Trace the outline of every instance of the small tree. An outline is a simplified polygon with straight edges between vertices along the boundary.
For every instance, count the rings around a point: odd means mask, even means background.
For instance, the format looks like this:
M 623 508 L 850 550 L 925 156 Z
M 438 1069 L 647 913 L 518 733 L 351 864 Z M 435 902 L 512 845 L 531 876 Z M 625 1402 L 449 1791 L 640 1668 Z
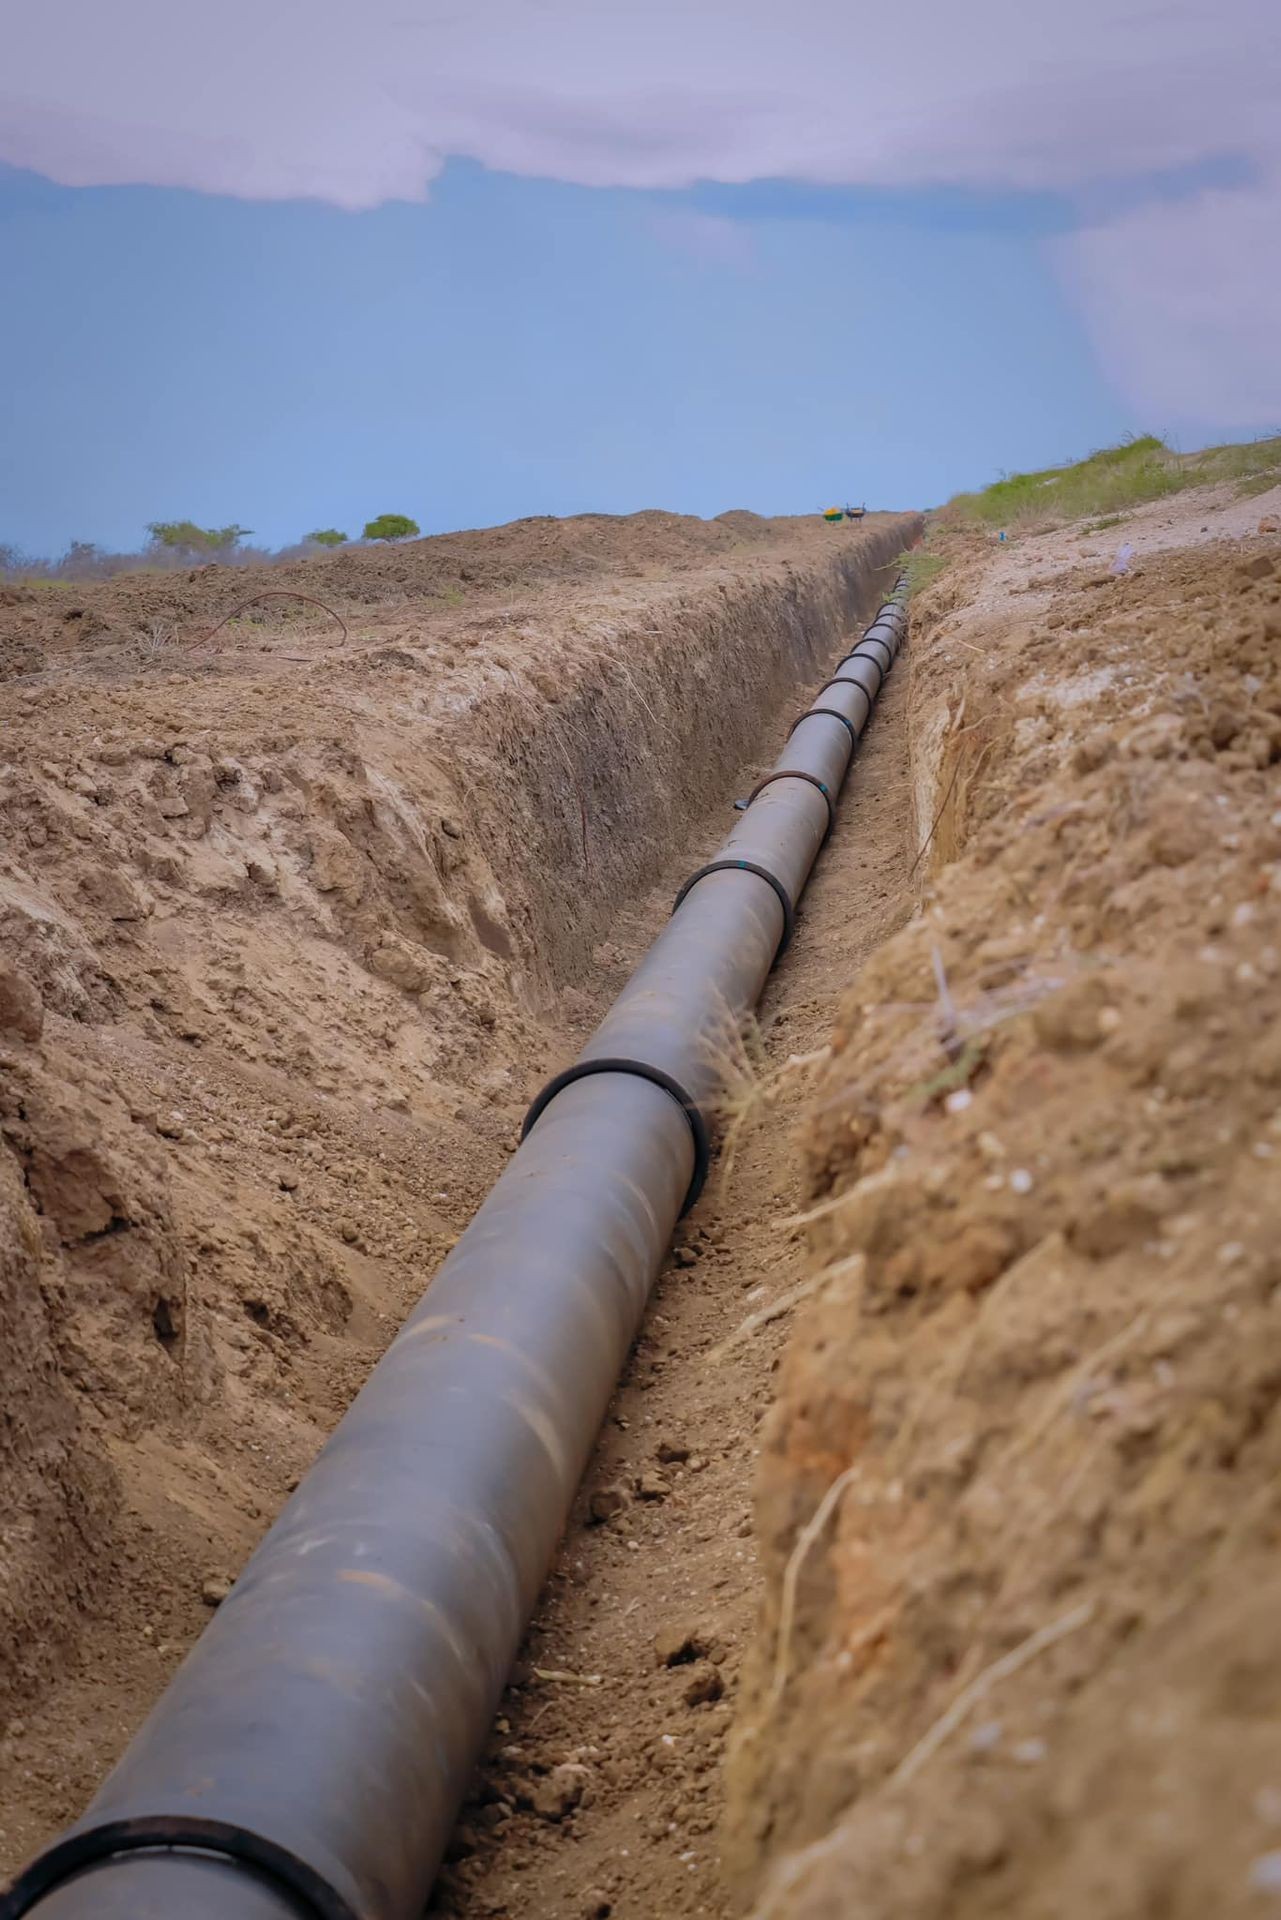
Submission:
M 69 579 L 89 578 L 102 571 L 103 554 L 95 543 L 76 540 L 71 540 L 66 553 L 58 564 L 58 571 Z
M 235 524 L 219 528 L 203 528 L 188 520 L 169 522 L 148 523 L 147 530 L 154 545 L 180 554 L 189 558 L 209 558 L 220 552 L 232 550 L 252 531 Z
M 346 543 L 347 537 L 345 533 L 333 528 L 314 530 L 303 537 L 307 544 L 317 544 L 327 547 L 334 547 Z
M 419 535 L 420 529 L 417 523 L 403 514 L 385 513 L 367 523 L 362 533 L 365 539 L 379 541 L 390 541 Z

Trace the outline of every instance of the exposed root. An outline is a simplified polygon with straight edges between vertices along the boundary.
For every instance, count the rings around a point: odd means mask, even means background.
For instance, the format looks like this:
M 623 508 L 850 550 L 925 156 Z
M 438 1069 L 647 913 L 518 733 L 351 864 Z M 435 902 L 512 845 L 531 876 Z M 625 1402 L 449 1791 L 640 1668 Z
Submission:
M 959 1693 L 945 1712 L 909 1752 L 886 1783 L 891 1788 L 904 1786 L 915 1777 L 978 1703 L 1001 1681 L 1011 1676 L 1056 1643 L 1087 1624 L 1094 1617 L 1096 1602 L 1089 1598 L 1052 1623 L 1037 1630 L 1008 1653 L 989 1665 Z
M 782 1317 L 836 1274 L 861 1262 L 862 1255 L 855 1257 L 793 1286 L 765 1307 L 750 1315 L 729 1335 L 708 1353 L 708 1361 L 714 1363 L 722 1359 L 740 1343 L 765 1326 Z
M 269 589 L 258 592 L 242 602 L 219 620 L 203 637 L 206 643 L 211 640 L 224 627 L 248 608 L 267 598 L 283 597 L 297 599 L 319 608 L 337 622 L 341 630 L 344 642 L 349 638 L 349 631 L 346 624 L 338 613 L 324 602 L 307 594 L 288 589 Z
M 851 1464 L 829 1486 L 817 1508 L 802 1530 L 788 1560 L 783 1576 L 774 1673 L 770 1698 L 771 1707 L 777 1703 L 785 1690 L 790 1666 L 791 1646 L 799 1581 L 806 1559 L 820 1536 L 846 1489 L 861 1471 L 857 1464 Z

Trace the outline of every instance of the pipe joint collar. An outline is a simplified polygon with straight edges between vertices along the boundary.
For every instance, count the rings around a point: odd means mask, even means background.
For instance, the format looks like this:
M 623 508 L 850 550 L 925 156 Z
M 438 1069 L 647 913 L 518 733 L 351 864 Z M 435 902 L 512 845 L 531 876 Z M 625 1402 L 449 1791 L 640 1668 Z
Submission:
M 775 893 L 783 910 L 784 930 L 774 957 L 775 963 L 787 947 L 795 930 L 795 908 L 787 890 L 776 876 L 766 868 L 754 862 L 740 858 L 722 857 L 706 864 L 689 877 L 680 890 L 673 904 L 673 914 L 698 882 L 714 872 L 735 870 L 747 872 L 766 882 Z
M 91 1868 L 126 1854 L 151 1853 L 163 1858 L 179 1850 L 218 1857 L 276 1888 L 306 1920 L 362 1920 L 362 1907 L 343 1894 L 316 1868 L 280 1844 L 231 1822 L 182 1814 L 143 1816 L 113 1820 L 72 1832 L 37 1857 L 8 1887 L 0 1890 L 0 1920 L 20 1920 L 61 1885 Z
M 710 1131 L 701 1108 L 681 1083 L 663 1069 L 641 1060 L 625 1057 L 602 1056 L 579 1060 L 549 1081 L 534 1099 L 522 1123 L 521 1140 L 525 1139 L 548 1106 L 565 1088 L 585 1078 L 604 1073 L 624 1074 L 644 1079 L 661 1088 L 681 1107 L 693 1137 L 694 1165 L 692 1178 L 682 1206 L 682 1215 L 691 1209 L 701 1193 L 710 1167 L 711 1155 Z
M 849 734 L 853 745 L 857 747 L 859 734 L 851 720 L 842 712 L 836 708 L 819 706 L 808 709 L 797 716 L 789 729 L 788 738 L 792 736 L 804 721 L 819 716 L 832 718 L 840 722 Z M 858 685 L 847 681 L 841 684 Z
M 827 824 L 823 841 L 824 846 L 835 828 L 836 814 L 835 805 L 829 786 L 813 774 L 805 770 L 784 768 L 773 771 L 759 781 L 749 797 L 749 807 L 767 787 L 776 782 L 788 779 L 800 780 L 814 787 L 823 797 L 827 806 Z

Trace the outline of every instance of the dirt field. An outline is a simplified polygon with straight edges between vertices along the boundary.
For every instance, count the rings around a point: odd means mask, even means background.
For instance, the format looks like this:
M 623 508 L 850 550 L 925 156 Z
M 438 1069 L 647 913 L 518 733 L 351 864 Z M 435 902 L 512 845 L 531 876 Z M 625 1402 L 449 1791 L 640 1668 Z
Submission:
M 1142 510 L 1107 531 L 940 540 L 949 568 L 914 604 L 912 639 L 878 706 L 790 949 L 768 988 L 716 1175 L 674 1249 L 442 1876 L 434 1908 L 462 1917 L 926 1920 L 1264 1913 L 1281 1889 L 1278 1745 L 1281 1314 L 1281 539 L 1256 530 L 1281 503 L 1219 492 Z M 200 637 L 252 584 L 228 580 L 136 582 L 0 609 L 16 674 L 2 695 L 14 743 L 3 805 L 5 1177 L 13 1253 L 0 1281 L 15 1414 L 0 1457 L 20 1523 L 0 1574 L 8 1698 L 3 1853 L 15 1862 L 78 1806 L 145 1709 L 510 1149 L 525 1099 L 599 1017 L 796 707 L 866 610 L 911 526 L 639 520 L 539 524 L 299 569 L 350 627 L 284 603 Z

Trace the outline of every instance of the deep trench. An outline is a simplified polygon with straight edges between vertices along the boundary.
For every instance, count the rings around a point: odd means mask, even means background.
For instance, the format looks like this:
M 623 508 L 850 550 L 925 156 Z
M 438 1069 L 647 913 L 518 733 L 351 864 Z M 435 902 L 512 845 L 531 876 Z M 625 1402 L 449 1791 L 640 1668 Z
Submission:
M 802 1238 L 785 1225 L 803 1201 L 801 1129 L 812 1072 L 787 1063 L 820 1053 L 857 969 L 909 916 L 915 904 L 914 831 L 908 756 L 908 659 L 902 659 L 887 684 L 849 776 L 835 832 L 808 886 L 795 941 L 773 974 L 760 1006 L 754 1082 L 742 1088 L 731 1167 L 721 1164 L 667 1260 L 469 1801 L 463 1811 L 431 1910 L 475 1920 L 512 1914 L 547 1920 L 576 1916 L 710 1915 L 726 1920 L 741 1909 L 741 1875 L 722 1839 L 722 1761 L 741 1664 L 759 1600 L 751 1501 L 755 1439 L 792 1314 L 786 1305 L 809 1276 Z M 613 938 L 628 953 L 640 952 L 664 920 L 678 875 L 717 845 L 724 827 L 724 802 L 641 907 L 625 915 Z M 559 1817 L 548 1817 L 564 1798 L 556 1769 L 584 1768 L 583 1797 Z M 692 1627 L 686 1650 L 666 1667 L 658 1643 L 679 1640 Z M 637 1485 L 654 1473 L 669 1489 L 658 1498 L 638 1495 Z M 755 768 L 745 769 L 736 786 L 746 793 Z
M 586 1613 L 611 1635 L 610 1616 L 650 1629 L 654 1596 L 623 1591 L 621 1616 L 611 1606 L 611 1555 L 626 1569 L 645 1558 L 647 1528 L 661 1556 L 673 1541 L 672 1519 L 686 1505 L 691 1512 L 676 1534 L 696 1530 L 696 1545 L 707 1547 L 705 1577 L 697 1577 L 682 1539 L 682 1591 L 694 1605 L 699 1595 L 738 1584 L 736 1601 L 714 1643 L 686 1663 L 699 1668 L 702 1697 L 685 1711 L 699 1713 L 698 1737 L 705 1746 L 717 1743 L 728 1713 L 736 1658 L 751 1615 L 750 1534 L 745 1510 L 747 1449 L 731 1430 L 751 1404 L 755 1418 L 768 1395 L 768 1370 L 783 1324 L 737 1341 L 732 1367 L 718 1366 L 717 1393 L 710 1400 L 701 1362 L 733 1326 L 736 1290 L 748 1303 L 763 1286 L 770 1301 L 787 1290 L 776 1283 L 800 1257 L 777 1233 L 794 1192 L 795 1171 L 780 1167 L 779 1122 L 801 1091 L 802 1071 L 760 1101 L 747 1083 L 734 1174 L 723 1173 L 683 1230 L 672 1271 L 654 1301 L 608 1427 L 585 1499 L 589 1504 L 602 1476 L 622 1472 L 643 1487 L 630 1486 L 616 1525 L 592 1525 L 574 1534 L 550 1583 L 543 1613 L 532 1631 L 531 1647 L 547 1632 L 564 1632 L 565 1618 L 554 1611 L 567 1588 L 587 1587 Z M 851 955 L 876 927 L 888 932 L 902 905 L 894 883 L 907 853 L 906 770 L 882 769 L 873 806 L 867 793 L 888 742 L 901 735 L 905 674 L 900 671 L 889 687 L 851 778 L 839 826 L 807 899 L 800 937 L 772 980 L 762 1007 L 758 1067 L 765 1085 L 788 1053 L 809 1053 L 820 1045 L 840 987 L 854 967 Z M 680 1832 L 681 1821 L 646 1812 L 654 1791 L 610 1762 L 598 1781 L 587 1780 L 580 1799 L 555 1819 L 484 1785 L 480 1807 L 512 1812 L 508 1819 L 485 1813 L 478 1827 L 463 1818 L 437 1899 L 467 1912 L 502 1912 L 489 1888 L 494 1878 L 517 1871 L 523 1845 L 532 1848 L 542 1869 L 543 1840 L 578 1841 L 586 1821 L 598 1836 L 606 1830 L 600 1814 L 649 1823 L 654 1871 L 665 1871 L 662 1840 Z M 533 1662 L 514 1691 L 507 1715 L 513 1733 L 504 1745 L 518 1745 L 523 1721 L 572 1750 L 577 1731 L 601 1730 L 606 1686 L 538 1676 L 576 1669 Z M 616 955 L 633 957 L 670 909 L 671 878 L 719 841 L 727 816 L 718 806 L 719 819 L 682 852 L 651 899 L 611 929 Z M 676 1862 L 683 1871 L 660 1895 L 668 1911 L 683 1911 L 686 1892 L 702 1891 L 692 1910 L 720 1911 L 725 1879 L 710 1845 Z M 680 1416 L 695 1440 L 670 1439 L 654 1489 L 643 1491 L 645 1469 L 618 1452 L 615 1438 Z M 626 1896 L 637 1913 L 654 1910 L 661 1891 L 655 1883 L 644 1891 L 648 1867 L 625 1874 Z M 565 1865 L 548 1860 L 547 1904 L 533 1900 L 533 1912 L 560 1912 Z M 624 1910 L 605 1886 L 611 1872 L 605 1864 L 582 1896 L 590 1908 Z M 877 847 L 895 842 L 888 862 L 868 863 L 868 814 L 875 809 Z M 629 1395 L 651 1396 L 635 1418 L 621 1411 Z M 668 1737 L 658 1733 L 654 1775 L 662 1776 Z M 694 1815 L 692 1837 L 712 1832 L 708 1813 Z M 582 1704 L 576 1721 L 552 1703 L 576 1699 Z M 634 1749 L 642 1737 L 644 1715 L 627 1722 Z M 537 1687 L 561 1690 L 532 1705 L 529 1677 Z M 752 1198 L 746 1206 L 732 1192 L 734 1181 L 745 1181 Z M 529 1762 L 538 1781 L 555 1772 L 539 1759 Z M 525 1868 L 522 1907 L 531 1909 L 529 1869 Z M 747 770 L 735 785 L 745 792 L 758 769 Z M 694 1793 L 693 1802 L 715 1800 L 715 1788 Z M 727 1535 L 725 1500 L 737 1503 Z M 672 1375 L 669 1393 L 656 1392 L 663 1374 Z M 688 1338 L 664 1330 L 688 1325 Z M 665 1605 L 675 1597 L 669 1580 L 663 1597 Z M 522 1840 L 521 1823 L 538 1822 Z M 886 801 L 896 781 L 902 793 Z M 726 1403 L 725 1385 L 736 1383 Z M 477 1832 L 491 1839 L 476 1845 Z

